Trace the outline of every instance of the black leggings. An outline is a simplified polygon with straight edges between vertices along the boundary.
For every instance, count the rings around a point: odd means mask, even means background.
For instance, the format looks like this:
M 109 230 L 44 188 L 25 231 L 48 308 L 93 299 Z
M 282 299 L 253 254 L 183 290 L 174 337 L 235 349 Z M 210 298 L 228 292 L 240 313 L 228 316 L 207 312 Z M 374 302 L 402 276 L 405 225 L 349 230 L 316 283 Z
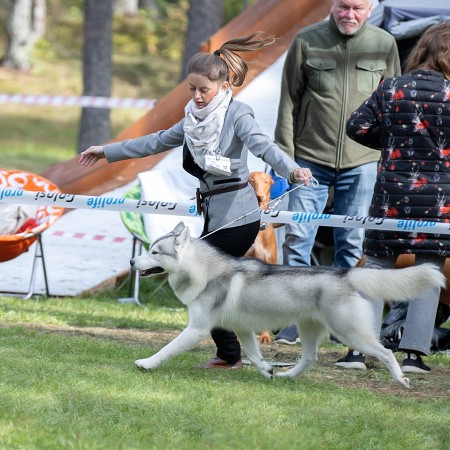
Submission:
M 226 253 L 233 256 L 243 256 L 253 244 L 259 231 L 260 223 L 261 222 L 257 221 L 250 224 L 220 230 L 203 239 L 213 246 Z M 241 349 L 235 333 L 220 328 L 216 328 L 211 331 L 211 336 L 217 347 L 217 357 L 225 361 L 229 364 L 233 364 L 241 358 Z M 208 233 L 203 232 L 202 236 Z

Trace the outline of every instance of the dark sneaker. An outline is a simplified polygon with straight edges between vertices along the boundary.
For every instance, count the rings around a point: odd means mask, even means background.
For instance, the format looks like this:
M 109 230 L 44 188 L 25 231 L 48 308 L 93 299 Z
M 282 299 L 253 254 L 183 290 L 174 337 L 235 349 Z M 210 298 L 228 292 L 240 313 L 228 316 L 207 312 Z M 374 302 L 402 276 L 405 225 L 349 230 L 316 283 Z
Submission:
M 300 338 L 299 340 L 297 325 L 292 325 L 283 329 L 274 337 L 273 342 L 279 344 L 295 345 L 295 344 L 300 342 Z
M 420 356 L 414 353 L 406 353 L 406 357 L 403 361 L 402 366 L 402 371 L 405 373 L 419 373 L 426 374 L 431 371 L 430 367 L 425 364 L 422 360 Z
M 366 370 L 367 368 L 365 362 L 365 356 L 357 351 L 355 350 L 349 350 L 346 356 L 338 360 L 335 364 L 336 366 L 341 367 L 347 369 L 353 369 Z

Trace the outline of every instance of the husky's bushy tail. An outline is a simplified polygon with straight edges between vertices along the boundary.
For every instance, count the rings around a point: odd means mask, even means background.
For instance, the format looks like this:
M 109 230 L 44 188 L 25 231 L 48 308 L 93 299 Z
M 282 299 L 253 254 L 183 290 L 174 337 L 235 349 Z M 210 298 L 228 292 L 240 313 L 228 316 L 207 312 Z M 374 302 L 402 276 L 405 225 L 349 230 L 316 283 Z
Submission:
M 409 301 L 415 298 L 419 294 L 428 289 L 438 287 L 443 288 L 446 284 L 446 278 L 436 265 L 429 263 L 425 263 L 420 265 L 399 269 L 386 269 L 358 268 L 352 269 L 349 273 L 349 279 L 354 288 L 374 300 L 378 299 L 389 301 Z

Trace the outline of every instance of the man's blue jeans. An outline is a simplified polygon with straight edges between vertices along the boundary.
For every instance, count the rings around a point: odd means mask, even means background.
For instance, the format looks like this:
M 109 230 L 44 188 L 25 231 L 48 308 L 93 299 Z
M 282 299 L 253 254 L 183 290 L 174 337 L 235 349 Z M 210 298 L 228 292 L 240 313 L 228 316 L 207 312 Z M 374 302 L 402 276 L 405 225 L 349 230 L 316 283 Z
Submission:
M 376 162 L 366 164 L 353 168 L 340 171 L 299 159 L 295 159 L 299 166 L 309 168 L 319 183 L 317 187 L 303 186 L 289 194 L 289 211 L 295 211 L 309 213 L 322 213 L 326 206 L 330 187 L 334 186 L 334 215 L 367 216 L 376 179 L 377 167 Z M 318 226 L 309 224 L 298 224 L 296 225 L 286 225 L 286 235 L 283 247 L 283 264 L 294 266 L 310 265 L 311 257 Z M 364 235 L 364 228 L 347 228 L 337 227 L 333 229 L 334 245 L 334 254 L 333 267 L 353 267 L 361 257 Z

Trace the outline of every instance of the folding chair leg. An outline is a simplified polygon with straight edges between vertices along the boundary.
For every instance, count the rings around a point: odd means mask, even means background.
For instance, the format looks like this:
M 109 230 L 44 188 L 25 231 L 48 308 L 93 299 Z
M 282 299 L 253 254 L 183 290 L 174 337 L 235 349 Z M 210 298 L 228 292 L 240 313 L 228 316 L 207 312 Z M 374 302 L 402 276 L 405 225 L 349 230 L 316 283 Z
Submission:
M 139 276 L 139 272 L 134 270 L 130 268 L 130 272 L 128 278 L 129 282 L 128 293 L 128 298 L 120 298 L 118 302 L 125 303 L 130 303 L 134 301 L 137 305 L 142 306 L 142 304 L 139 300 L 139 283 L 140 281 Z M 142 253 L 143 243 L 133 236 L 132 251 L 132 258 Z M 131 296 L 133 292 L 133 297 Z
M 136 256 L 136 254 L 142 249 L 142 245 L 138 245 L 139 243 L 138 239 L 135 237 L 133 237 L 132 252 L 131 260 L 132 259 Z M 133 288 L 133 273 L 134 275 L 137 273 L 130 268 L 129 281 L 128 295 L 131 297 Z M 134 286 L 137 283 L 135 282 Z M 139 248 L 139 250 L 136 249 Z M 136 276 L 135 279 L 136 281 Z
M 37 261 L 39 257 L 42 262 L 43 271 L 45 284 L 45 288 L 47 297 L 50 296 L 49 291 L 49 287 L 45 262 L 44 253 L 41 234 L 38 234 L 37 236 L 35 254 L 34 254 L 31 277 L 28 292 L 22 300 L 27 300 L 33 296 L 34 292 L 36 275 Z
M 140 306 L 142 306 L 141 302 L 139 300 L 139 285 L 140 281 L 139 272 L 137 271 L 135 271 L 134 278 L 135 278 L 134 283 L 134 294 L 133 298 L 135 303 Z

